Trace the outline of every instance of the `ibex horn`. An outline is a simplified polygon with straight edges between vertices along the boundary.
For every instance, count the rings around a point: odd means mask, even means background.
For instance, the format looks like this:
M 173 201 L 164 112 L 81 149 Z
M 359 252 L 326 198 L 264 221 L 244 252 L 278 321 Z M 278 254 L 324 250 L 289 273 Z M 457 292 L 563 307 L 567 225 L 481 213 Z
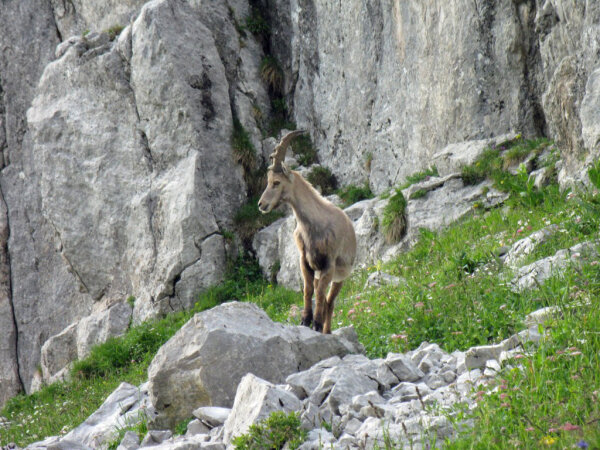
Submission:
M 287 148 L 292 140 L 296 137 L 305 133 L 306 133 L 306 130 L 296 130 L 288 133 L 283 137 L 270 156 L 271 160 L 271 164 L 270 169 L 278 171 L 277 169 L 281 170 L 281 165 L 285 158 Z

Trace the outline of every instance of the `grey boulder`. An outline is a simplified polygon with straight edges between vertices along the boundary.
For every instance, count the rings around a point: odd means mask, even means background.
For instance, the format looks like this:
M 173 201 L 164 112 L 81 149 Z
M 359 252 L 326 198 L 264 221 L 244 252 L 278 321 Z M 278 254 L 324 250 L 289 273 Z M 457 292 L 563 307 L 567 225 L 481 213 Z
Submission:
M 154 421 L 154 427 L 170 427 L 192 415 L 193 411 L 202 406 L 218 405 L 225 407 L 232 407 L 238 384 L 245 374 L 251 373 L 273 383 L 282 383 L 290 374 L 307 369 L 319 361 L 335 355 L 361 352 L 362 346 L 358 343 L 355 331 L 348 332 L 342 329 L 338 335 L 323 335 L 304 327 L 285 326 L 271 321 L 264 311 L 252 304 L 232 302 L 195 315 L 159 350 L 148 370 L 151 400 L 159 412 Z

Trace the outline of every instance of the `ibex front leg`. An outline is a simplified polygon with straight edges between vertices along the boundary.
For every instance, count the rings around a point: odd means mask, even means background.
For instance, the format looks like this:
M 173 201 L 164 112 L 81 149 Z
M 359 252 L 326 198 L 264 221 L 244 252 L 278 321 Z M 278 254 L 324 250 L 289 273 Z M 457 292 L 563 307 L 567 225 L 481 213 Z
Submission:
M 303 294 L 304 302 L 304 307 L 301 324 L 305 326 L 310 327 L 313 321 L 312 298 L 314 291 L 314 271 L 309 266 L 303 254 L 300 258 L 300 264 L 304 282 Z

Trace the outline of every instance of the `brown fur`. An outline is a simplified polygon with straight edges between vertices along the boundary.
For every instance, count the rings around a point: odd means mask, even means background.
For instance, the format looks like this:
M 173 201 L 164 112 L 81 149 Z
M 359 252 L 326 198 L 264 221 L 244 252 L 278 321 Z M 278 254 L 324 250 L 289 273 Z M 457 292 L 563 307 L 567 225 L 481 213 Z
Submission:
M 277 159 L 281 158 L 281 151 L 279 151 L 273 165 L 269 168 L 267 186 L 259 202 L 259 209 L 266 214 L 282 202 L 288 203 L 292 208 L 297 221 L 294 237 L 300 254 L 300 264 L 304 281 L 304 307 L 302 324 L 309 326 L 314 318 L 314 330 L 330 333 L 334 303 L 345 279 L 351 274 L 356 252 L 356 239 L 352 222 L 342 210 L 324 198 L 297 172 L 291 171 Z M 314 317 L 312 309 L 312 295 L 316 292 Z M 331 284 L 327 295 L 327 287 Z

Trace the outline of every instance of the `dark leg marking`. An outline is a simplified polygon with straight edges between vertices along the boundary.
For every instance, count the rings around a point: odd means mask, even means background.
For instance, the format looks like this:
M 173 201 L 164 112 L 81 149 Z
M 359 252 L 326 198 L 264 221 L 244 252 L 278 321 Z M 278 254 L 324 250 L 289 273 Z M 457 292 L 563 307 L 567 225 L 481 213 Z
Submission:
M 314 330 L 318 332 L 322 332 L 323 328 L 323 324 L 315 320 L 314 325 Z
M 304 312 L 303 315 L 301 322 L 301 325 L 309 327 L 311 327 L 311 326 L 313 319 L 313 315 L 312 311 L 307 312 L 309 313 Z

